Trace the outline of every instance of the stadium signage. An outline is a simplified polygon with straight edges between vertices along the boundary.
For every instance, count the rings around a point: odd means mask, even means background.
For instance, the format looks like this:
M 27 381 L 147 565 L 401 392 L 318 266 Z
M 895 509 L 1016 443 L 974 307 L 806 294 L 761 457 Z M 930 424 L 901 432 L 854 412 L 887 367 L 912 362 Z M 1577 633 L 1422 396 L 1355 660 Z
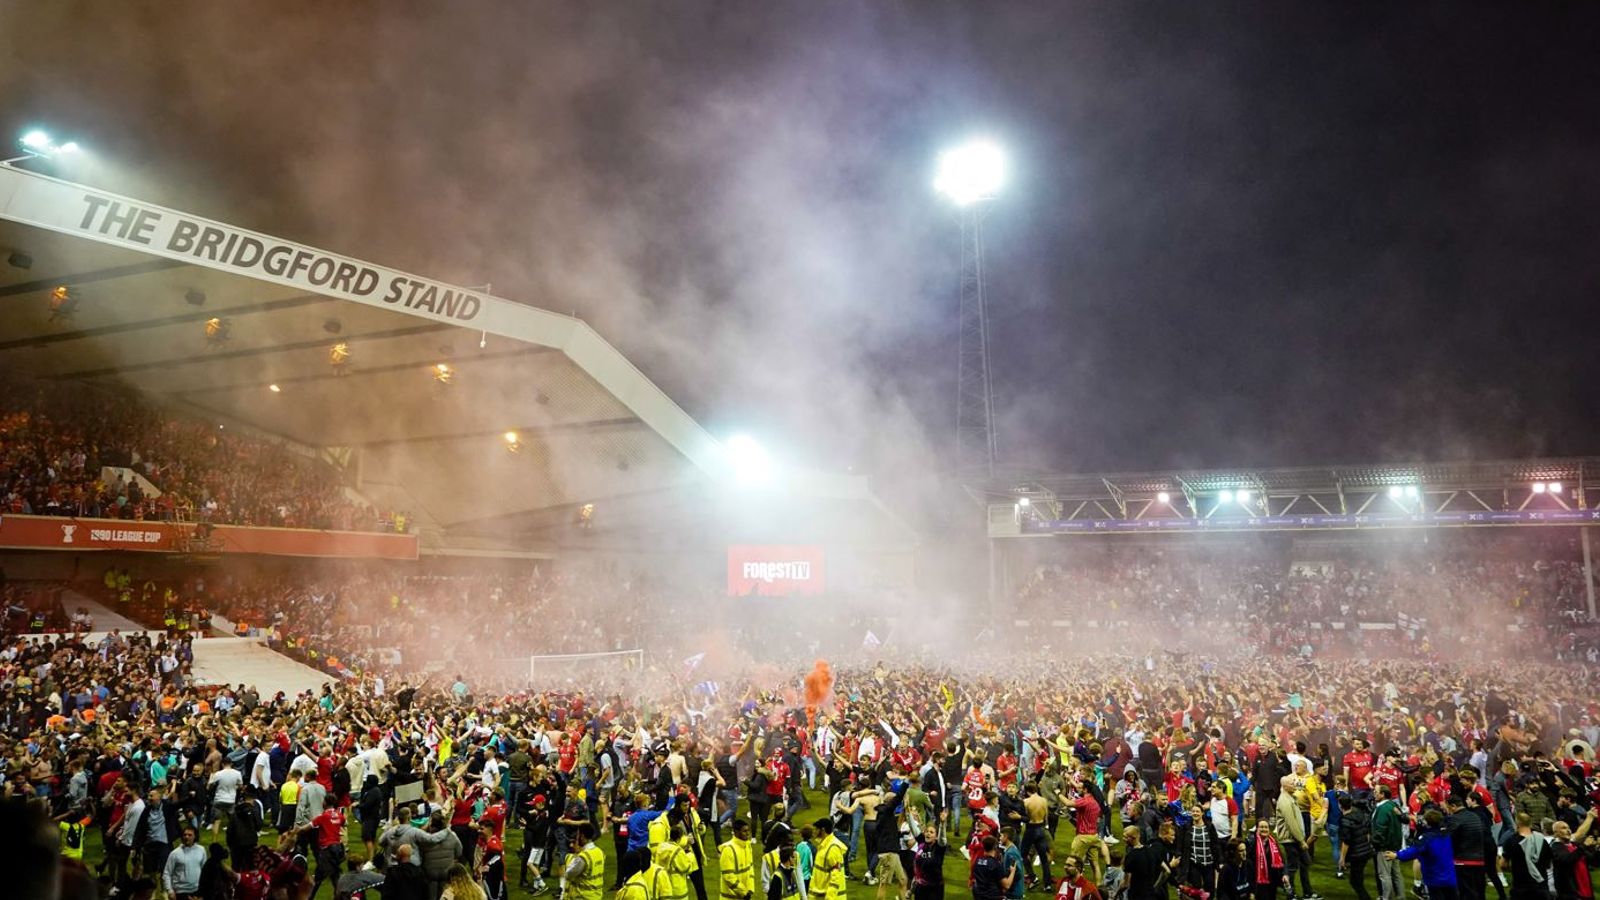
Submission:
M 182 552 L 187 548 L 193 525 L 163 522 L 133 522 L 24 515 L 0 515 L 0 548 L 80 551 L 113 551 Z M 414 561 L 419 555 L 416 535 L 237 526 L 219 526 L 211 532 L 215 547 L 224 553 L 335 558 L 401 559 Z
M 1333 514 L 1254 516 L 1215 516 L 1204 519 L 1182 518 L 1067 520 L 1027 523 L 1026 530 L 1032 533 L 1076 534 L 1083 533 L 1127 533 L 1261 530 L 1378 529 L 1430 527 L 1523 526 L 1555 526 L 1600 523 L 1600 509 L 1554 510 L 1483 510 L 1401 514 Z
M 132 199 L 33 174 L 0 169 L 0 216 L 122 247 L 326 295 L 382 307 L 403 309 L 413 314 L 453 323 L 474 322 L 485 309 L 485 299 L 472 291 Z
M 730 596 L 782 596 L 819 594 L 825 590 L 824 549 L 814 545 L 733 545 L 728 548 L 728 592 Z

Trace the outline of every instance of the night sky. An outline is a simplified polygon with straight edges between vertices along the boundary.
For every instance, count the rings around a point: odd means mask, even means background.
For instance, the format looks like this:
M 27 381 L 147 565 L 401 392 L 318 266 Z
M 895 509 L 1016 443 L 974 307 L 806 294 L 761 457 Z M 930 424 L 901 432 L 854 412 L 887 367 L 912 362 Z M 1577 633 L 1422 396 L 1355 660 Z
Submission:
M 1600 6 L 1436 4 L 617 3 L 270 4 L 126 4 L 4 1 L 0 3 L 0 125 L 7 135 L 41 124 L 94 150 L 68 177 L 338 251 L 585 317 L 716 434 L 751 430 L 788 459 L 888 476 L 937 470 L 953 444 L 956 321 L 955 220 L 930 187 L 939 150 L 977 133 L 1008 146 L 1015 171 L 988 222 L 1000 458 L 1062 472 L 1599 453 L 1600 371 L 1590 310 L 1600 292 Z

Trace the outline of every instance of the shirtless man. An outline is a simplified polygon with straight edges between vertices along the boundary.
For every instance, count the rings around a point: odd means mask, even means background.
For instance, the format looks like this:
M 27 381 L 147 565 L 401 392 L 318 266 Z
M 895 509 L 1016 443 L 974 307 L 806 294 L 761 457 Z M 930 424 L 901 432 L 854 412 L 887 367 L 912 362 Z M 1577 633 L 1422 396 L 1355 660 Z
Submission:
M 1054 880 L 1051 867 L 1051 845 L 1047 822 L 1050 810 L 1049 804 L 1040 794 L 1037 784 L 1029 783 L 1024 790 L 1023 804 L 1025 815 L 1025 823 L 1020 848 L 1025 869 L 1028 873 L 1028 881 L 1038 885 L 1054 887 Z M 1038 883 L 1033 876 L 1031 858 L 1035 853 L 1039 857 L 1043 881 Z

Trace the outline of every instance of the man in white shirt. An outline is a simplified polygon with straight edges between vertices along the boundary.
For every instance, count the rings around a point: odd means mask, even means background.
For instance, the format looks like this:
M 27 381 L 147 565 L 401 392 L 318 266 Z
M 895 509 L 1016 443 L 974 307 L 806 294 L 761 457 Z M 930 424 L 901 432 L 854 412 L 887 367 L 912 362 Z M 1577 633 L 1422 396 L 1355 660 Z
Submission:
M 485 747 L 485 759 L 481 775 L 482 783 L 486 789 L 492 791 L 500 787 L 502 767 L 494 747 Z
M 130 787 L 129 791 L 131 799 L 125 810 L 117 836 L 115 871 L 119 881 L 126 873 L 124 868 L 132 856 L 135 846 L 139 823 L 145 812 L 145 804 L 137 787 Z
M 214 839 L 219 828 L 231 815 L 234 806 L 237 801 L 239 788 L 243 785 L 244 779 L 235 767 L 232 760 L 224 755 L 221 769 L 208 778 L 208 784 L 215 789 L 212 802 L 212 817 L 211 830 Z
M 273 791 L 274 787 L 271 776 L 270 757 L 268 753 L 257 748 L 251 770 L 249 782 L 252 788 L 264 795 Z

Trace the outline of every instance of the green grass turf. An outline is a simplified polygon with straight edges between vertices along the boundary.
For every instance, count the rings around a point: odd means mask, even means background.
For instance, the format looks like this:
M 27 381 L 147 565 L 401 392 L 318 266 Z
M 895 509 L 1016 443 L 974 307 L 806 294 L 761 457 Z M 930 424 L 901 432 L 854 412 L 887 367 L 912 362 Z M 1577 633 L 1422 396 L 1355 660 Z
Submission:
M 1348 881 L 1335 878 L 1326 837 L 1314 845 L 1315 857 L 1311 875 L 1313 889 L 1328 900 L 1355 900 L 1355 894 Z M 967 882 L 968 861 L 959 855 L 958 847 L 953 844 L 945 865 L 946 896 L 952 898 L 971 897 Z M 516 887 L 515 861 L 521 848 L 521 829 L 508 828 L 506 834 L 507 878 L 513 900 L 529 897 L 529 892 Z M 707 855 L 705 881 L 709 900 L 718 898 L 717 854 L 708 828 L 705 838 Z M 812 808 L 799 811 L 795 818 L 797 826 L 811 823 L 826 809 L 827 797 L 821 792 L 807 791 L 806 796 Z M 1053 845 L 1056 861 L 1067 857 L 1074 833 L 1068 820 L 1063 820 Z M 99 831 L 91 828 L 86 840 L 85 861 L 93 868 L 104 859 Z M 849 900 L 872 900 L 877 897 L 877 888 L 852 879 L 848 885 Z M 606 854 L 608 891 L 616 865 L 610 835 L 603 834 L 597 844 Z M 359 838 L 359 825 L 352 820 L 348 827 L 347 848 L 365 853 L 365 847 Z M 865 854 L 861 853 L 849 869 L 859 878 L 865 868 Z M 1379 895 L 1370 865 L 1368 871 L 1368 893 L 1375 898 Z M 262 844 L 276 843 L 277 831 L 268 828 L 262 835 Z M 319 886 L 316 898 L 332 898 L 331 885 Z M 541 896 L 552 899 L 555 892 L 553 879 L 550 892 Z M 1114 833 L 1119 833 L 1118 820 L 1114 813 Z M 1402 868 L 1409 879 L 1411 872 L 1408 864 Z M 1175 900 L 1179 897 L 1173 889 L 1168 896 Z M 209 842 L 208 835 L 202 834 L 201 843 Z M 886 900 L 893 900 L 894 893 L 886 893 Z M 1059 864 L 1055 864 L 1054 873 L 1059 877 Z M 968 824 L 963 816 L 962 833 Z M 1030 896 L 1046 896 L 1031 891 Z M 741 804 L 740 813 L 748 813 Z

